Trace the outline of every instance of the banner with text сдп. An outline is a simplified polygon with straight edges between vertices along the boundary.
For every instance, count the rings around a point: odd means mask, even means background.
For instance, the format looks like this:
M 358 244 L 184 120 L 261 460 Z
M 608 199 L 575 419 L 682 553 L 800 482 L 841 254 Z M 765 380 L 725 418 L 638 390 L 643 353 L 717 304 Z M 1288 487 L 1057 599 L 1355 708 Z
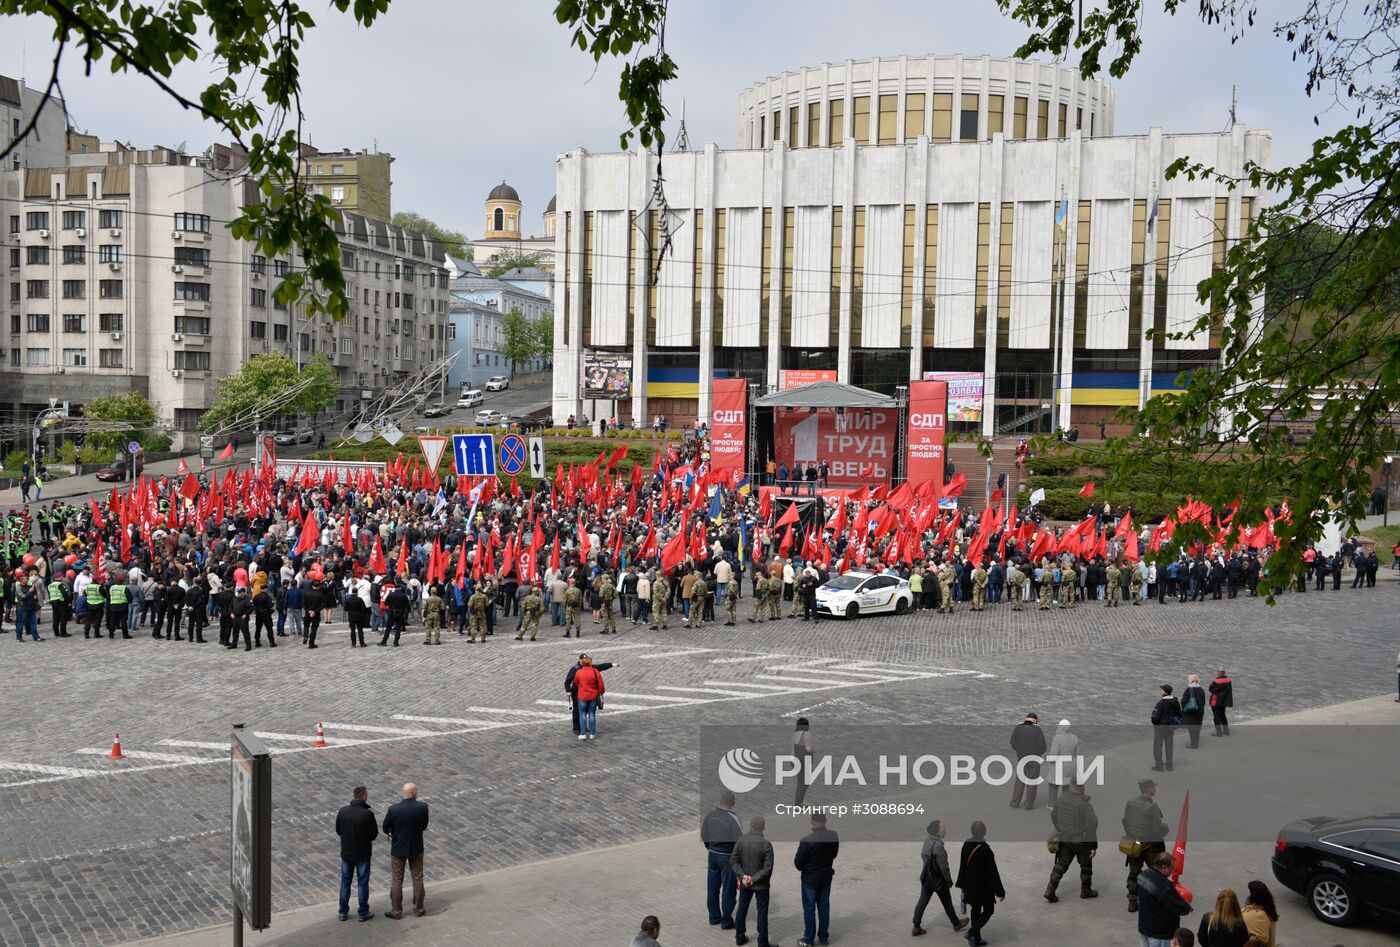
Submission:
M 930 481 L 941 487 L 944 478 L 946 421 L 948 397 L 948 383 L 941 381 L 915 381 L 910 383 L 907 478 L 908 482 L 916 486 Z
M 728 471 L 724 486 L 734 487 L 746 469 L 747 425 L 747 383 L 742 379 L 713 379 L 712 384 L 710 430 L 711 452 L 710 458 L 711 468 L 716 471 Z

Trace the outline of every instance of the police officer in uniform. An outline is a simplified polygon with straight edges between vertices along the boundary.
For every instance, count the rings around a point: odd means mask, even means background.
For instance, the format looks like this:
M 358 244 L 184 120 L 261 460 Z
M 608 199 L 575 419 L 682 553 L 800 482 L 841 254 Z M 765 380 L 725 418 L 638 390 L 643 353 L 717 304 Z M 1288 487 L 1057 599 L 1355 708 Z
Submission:
M 429 588 L 428 594 L 424 599 L 422 607 L 425 625 L 425 645 L 433 644 L 440 645 L 442 621 L 445 610 L 445 602 L 441 596 L 441 588 L 435 584 Z
M 819 619 L 816 602 L 816 591 L 820 583 L 817 577 L 809 569 L 805 569 L 798 583 L 797 591 L 801 598 L 803 608 L 802 621 L 811 620 L 815 622 Z
M 1166 850 L 1165 838 L 1170 828 L 1154 799 L 1156 787 L 1154 779 L 1146 778 L 1138 781 L 1140 795 L 1126 803 L 1122 821 L 1125 839 L 1137 842 L 1137 854 L 1127 854 L 1126 863 L 1128 869 L 1127 884 L 1128 912 L 1138 911 L 1138 893 L 1137 880 L 1145 864 L 1150 864 L 1156 855 Z
M 52 632 L 55 637 L 70 637 L 67 627 L 71 609 L 72 591 L 67 579 L 62 573 L 56 573 L 48 586 L 48 597 L 50 602 L 51 614 Z
M 668 602 L 670 590 L 670 586 L 663 572 L 658 572 L 655 580 L 652 584 L 652 623 L 649 627 L 653 630 L 658 629 L 658 621 L 661 630 L 666 630 L 668 626 L 669 614 Z
M 207 619 L 207 613 L 206 606 L 208 598 L 208 588 L 204 582 L 195 581 L 187 591 L 185 597 L 186 610 L 189 617 L 188 642 L 206 643 L 203 637 L 203 629 L 206 625 Z
M 578 588 L 576 580 L 571 580 L 566 591 L 564 599 L 565 611 L 565 625 L 566 629 L 565 638 L 570 638 L 573 633 L 577 631 L 577 637 L 582 637 L 582 628 L 580 618 L 580 613 L 584 603 L 582 591 Z
M 115 638 L 115 630 L 120 629 L 125 640 L 131 638 L 127 625 L 128 615 L 128 588 L 124 575 L 114 575 L 105 588 L 108 606 L 107 623 L 109 640 Z
M 303 641 L 308 648 L 316 648 L 315 638 L 318 631 L 324 604 L 324 594 L 319 582 L 311 581 L 302 591 L 303 625 Z
M 235 600 L 230 610 L 231 626 L 229 637 L 226 647 L 232 650 L 237 650 L 240 634 L 243 639 L 245 652 L 253 650 L 249 629 L 249 619 L 254 609 L 248 595 L 248 587 L 238 586 L 235 596 Z
M 275 602 L 267 587 L 263 586 L 251 600 L 255 621 L 254 638 L 257 646 L 261 647 L 263 632 L 265 628 L 269 647 L 276 647 L 272 621 L 272 613 Z
M 530 635 L 530 640 L 534 642 L 538 633 L 539 623 L 543 610 L 543 600 L 537 588 L 531 588 L 522 603 L 523 622 L 520 631 L 515 640 L 522 640 L 527 631 Z
M 602 619 L 602 626 L 601 634 L 616 634 L 616 627 L 613 603 L 617 594 L 613 578 L 609 572 L 603 572 L 600 578 L 599 589 L 600 608 Z
M 165 640 L 169 640 L 173 637 L 175 641 L 183 640 L 180 631 L 180 620 L 186 598 L 186 593 L 177 580 L 171 579 L 166 588 L 161 604 L 163 611 L 163 615 L 157 619 L 157 627 L 161 627 L 163 622 Z M 190 635 L 193 640 L 193 628 Z

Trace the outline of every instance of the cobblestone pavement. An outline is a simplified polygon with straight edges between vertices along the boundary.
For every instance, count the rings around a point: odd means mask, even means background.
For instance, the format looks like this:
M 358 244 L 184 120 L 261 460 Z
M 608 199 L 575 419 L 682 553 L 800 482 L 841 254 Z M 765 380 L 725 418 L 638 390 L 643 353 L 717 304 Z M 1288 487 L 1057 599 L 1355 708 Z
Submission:
M 297 646 L 245 653 L 177 642 L 63 640 L 21 644 L 2 638 L 9 665 L 0 755 L 0 944 L 104 944 L 186 930 L 227 916 L 227 733 L 233 723 L 244 722 L 274 747 L 274 909 L 324 902 L 338 850 L 330 822 L 353 784 L 364 782 L 379 813 L 410 778 L 433 807 L 432 843 L 439 877 L 467 875 L 690 830 L 695 808 L 693 734 L 699 724 L 767 722 L 809 707 L 829 720 L 898 723 L 928 722 L 1009 723 L 1033 706 L 1045 720 L 1063 715 L 1085 722 L 1141 722 L 1155 684 L 1226 664 L 1236 678 L 1237 716 L 1253 718 L 1385 693 L 1394 686 L 1394 610 L 1400 583 L 1386 580 L 1376 590 L 1284 596 L 1273 609 L 1253 600 L 1013 613 L 1008 609 L 805 624 L 798 621 L 654 632 L 625 623 L 615 639 L 588 633 L 581 648 L 619 665 L 607 673 L 609 696 L 596 742 L 578 743 L 567 727 L 562 679 L 581 647 L 548 627 L 539 643 L 515 643 L 504 628 L 484 647 L 450 636 L 441 647 L 425 648 L 415 633 L 399 648 L 349 649 L 343 624 L 331 626 L 315 656 Z M 104 759 L 118 729 L 128 760 Z M 316 722 L 323 722 L 331 747 L 311 748 Z

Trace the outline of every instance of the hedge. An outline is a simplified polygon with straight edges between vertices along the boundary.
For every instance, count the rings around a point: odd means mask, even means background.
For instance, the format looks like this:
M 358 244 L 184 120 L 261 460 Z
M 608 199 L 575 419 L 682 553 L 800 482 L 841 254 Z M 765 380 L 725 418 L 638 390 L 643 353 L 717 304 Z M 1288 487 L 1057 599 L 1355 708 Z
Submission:
M 393 462 L 400 453 L 411 466 L 414 459 L 422 460 L 418 437 L 409 435 L 393 446 L 378 437 L 364 445 L 352 441 L 337 444 L 329 449 L 308 455 L 308 459 L 335 459 L 349 461 Z M 620 445 L 610 442 L 612 438 L 588 441 L 544 436 L 546 474 L 551 478 L 559 462 L 565 466 L 591 464 L 601 452 L 609 454 Z M 641 440 L 627 444 L 627 453 L 616 469 L 624 476 L 630 476 L 632 465 L 642 465 L 644 474 L 651 472 L 655 454 L 665 446 L 662 440 Z M 452 471 L 453 458 L 449 449 L 443 453 L 438 466 L 439 475 L 444 475 Z M 503 433 L 499 430 L 465 429 L 461 434 L 475 430 L 496 435 L 498 444 Z M 508 480 L 508 475 L 498 474 L 501 479 Z

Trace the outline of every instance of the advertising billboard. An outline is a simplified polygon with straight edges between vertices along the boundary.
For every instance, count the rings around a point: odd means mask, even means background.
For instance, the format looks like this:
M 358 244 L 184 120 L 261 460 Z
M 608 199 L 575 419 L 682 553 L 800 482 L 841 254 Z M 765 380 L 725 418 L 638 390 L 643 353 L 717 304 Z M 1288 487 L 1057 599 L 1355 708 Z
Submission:
M 621 400 L 630 398 L 633 381 L 633 360 L 631 356 L 605 353 L 585 353 L 582 358 L 581 387 L 581 397 L 589 399 Z
M 713 470 L 729 472 L 730 478 L 726 482 L 727 486 L 735 484 L 739 478 L 733 472 L 746 470 L 747 424 L 747 383 L 742 379 L 713 379 L 712 384 L 710 430 L 711 449 L 710 462 Z
M 837 381 L 837 370 L 805 369 L 797 369 L 795 370 L 780 370 L 780 388 L 784 390 L 795 388 L 822 381 Z
M 980 372 L 924 372 L 923 377 L 924 381 L 939 381 L 947 383 L 947 421 L 952 422 L 980 422 L 982 418 L 984 395 L 984 375 Z
M 907 446 L 908 454 L 906 470 L 908 482 L 916 486 L 930 482 L 942 487 L 945 467 L 945 441 L 949 400 L 949 383 L 942 381 L 917 381 L 910 384 Z
M 842 414 L 826 411 L 812 413 L 805 410 L 790 411 L 775 409 L 775 455 L 777 462 L 791 467 L 794 462 L 808 463 L 825 461 L 830 465 L 829 480 L 832 485 L 873 485 L 888 484 L 893 473 L 898 430 L 898 413 L 895 409 L 849 410 Z

